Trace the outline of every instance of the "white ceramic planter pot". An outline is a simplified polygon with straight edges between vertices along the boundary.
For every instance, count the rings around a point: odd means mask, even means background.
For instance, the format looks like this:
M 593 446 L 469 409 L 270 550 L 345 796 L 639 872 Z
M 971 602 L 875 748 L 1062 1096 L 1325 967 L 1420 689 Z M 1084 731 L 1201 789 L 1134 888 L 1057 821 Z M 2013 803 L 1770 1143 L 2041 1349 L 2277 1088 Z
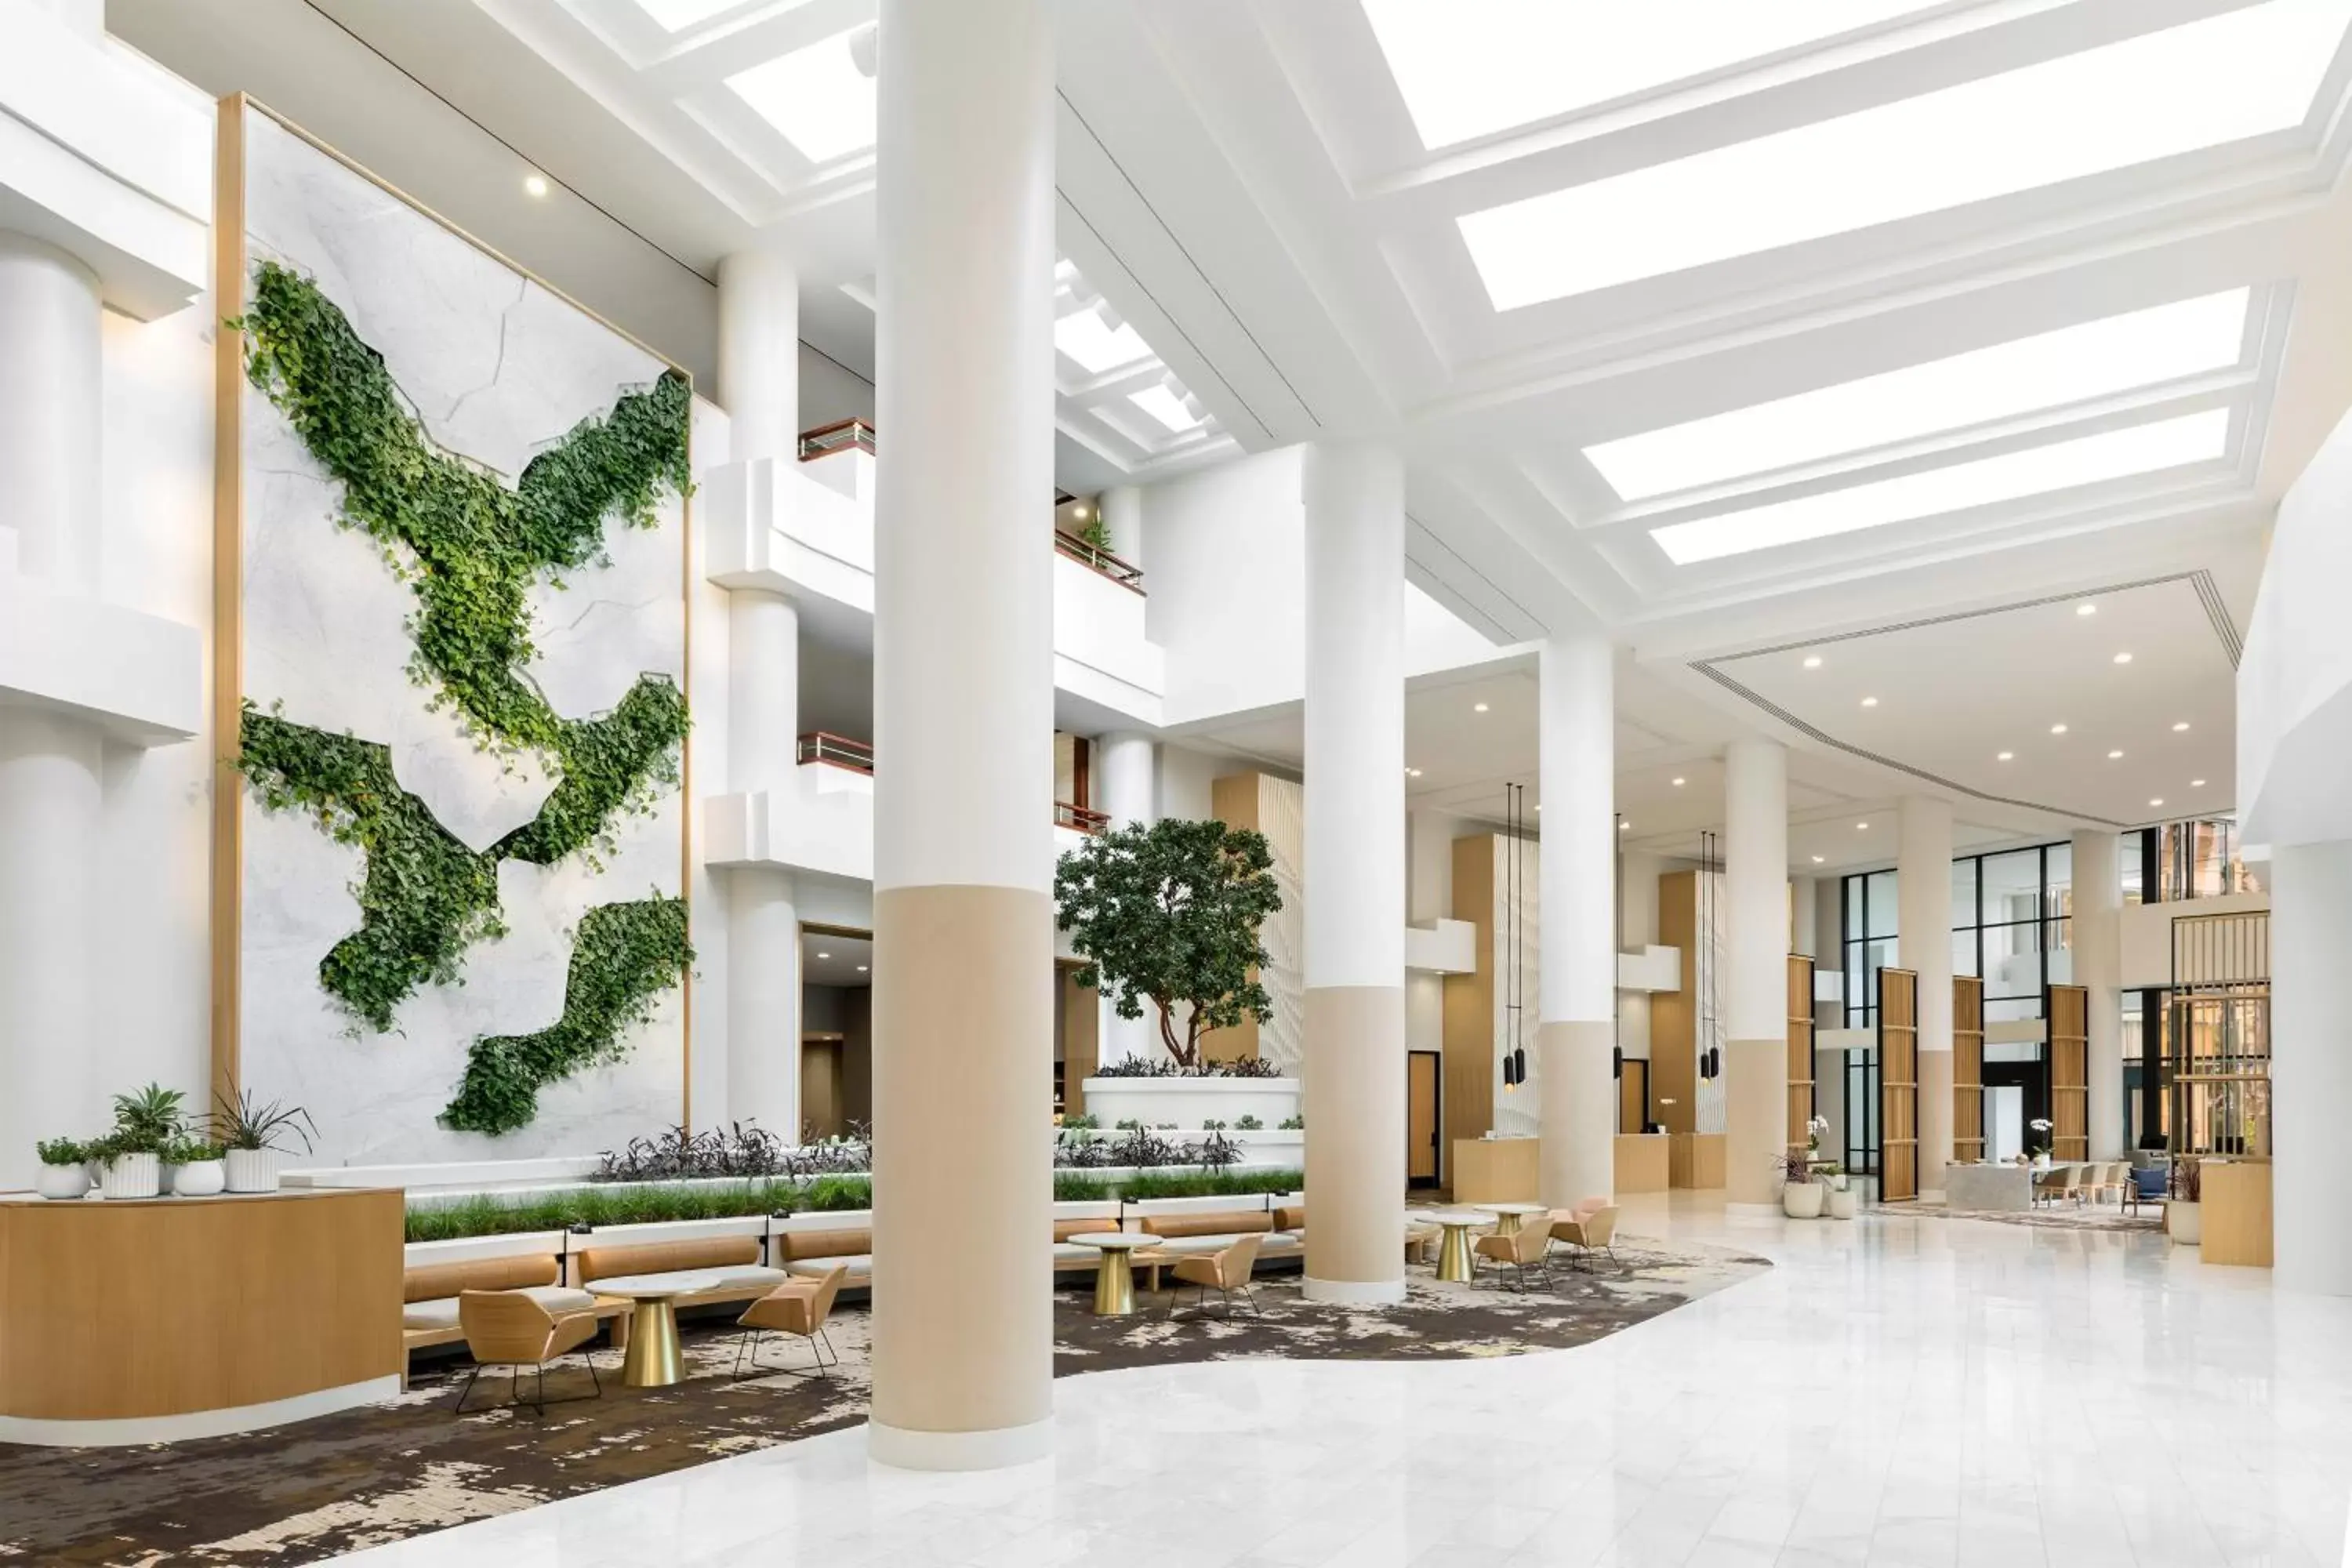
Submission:
M 1842 1184 L 1832 1188 L 1826 1194 L 1826 1212 L 1831 1219 L 1853 1220 L 1858 1210 L 1858 1194 L 1847 1185 Z
M 156 1197 L 161 1193 L 161 1163 L 156 1153 L 119 1153 L 106 1163 L 100 1187 L 102 1194 L 107 1199 L 137 1199 Z
M 226 1156 L 226 1192 L 242 1194 L 276 1192 L 279 1185 L 280 1157 L 278 1151 L 229 1149 Z
M 73 1200 L 84 1197 L 92 1184 L 87 1164 L 79 1163 L 63 1165 L 41 1164 L 37 1173 L 36 1191 L 44 1200 Z
M 1206 1120 L 1222 1121 L 1229 1128 L 1244 1115 L 1256 1116 L 1265 1130 L 1277 1131 L 1281 1122 L 1298 1114 L 1302 1084 L 1298 1079 L 1177 1078 L 1096 1078 L 1084 1081 L 1085 1108 L 1107 1132 L 1124 1120 L 1140 1120 L 1148 1128 L 1169 1122 L 1180 1129 L 1199 1130 Z
M 2175 1242 L 2186 1246 L 2199 1246 L 2201 1240 L 2201 1203 L 2168 1199 L 2165 1207 L 2165 1223 L 2167 1231 Z
M 1784 1186 L 1782 1195 L 1784 1213 L 1788 1217 L 1810 1219 L 1821 1217 L 1827 1190 L 1822 1184 L 1811 1182 L 1789 1183 Z
M 203 1161 L 174 1167 L 172 1188 L 175 1195 L 195 1197 L 215 1196 L 225 1190 L 227 1181 L 226 1161 Z

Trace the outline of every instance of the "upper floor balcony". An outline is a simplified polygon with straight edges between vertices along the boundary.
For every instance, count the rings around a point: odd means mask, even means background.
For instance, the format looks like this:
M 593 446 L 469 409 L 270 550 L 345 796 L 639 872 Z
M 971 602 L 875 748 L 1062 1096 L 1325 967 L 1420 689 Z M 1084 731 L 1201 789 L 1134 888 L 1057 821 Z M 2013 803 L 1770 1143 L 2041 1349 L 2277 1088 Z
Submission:
M 874 605 L 874 516 L 876 431 L 866 420 L 845 420 L 808 431 L 801 438 L 798 462 L 756 459 L 721 464 L 700 474 L 708 578 L 729 588 L 757 588 L 797 597 L 816 595 L 870 617 Z M 1145 574 L 1135 564 L 1048 526 L 1041 507 L 1039 549 L 1053 551 L 1055 679 L 1058 689 L 1150 725 L 1160 723 L 1166 676 L 1163 651 L 1147 636 Z

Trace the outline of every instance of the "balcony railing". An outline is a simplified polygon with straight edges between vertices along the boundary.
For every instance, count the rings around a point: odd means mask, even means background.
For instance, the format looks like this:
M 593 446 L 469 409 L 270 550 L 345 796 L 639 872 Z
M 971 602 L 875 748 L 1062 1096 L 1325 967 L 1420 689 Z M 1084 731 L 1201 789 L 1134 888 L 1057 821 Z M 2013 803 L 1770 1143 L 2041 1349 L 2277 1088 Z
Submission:
M 1111 823 L 1108 814 L 1058 800 L 1055 805 L 1055 821 L 1056 826 L 1088 835 L 1097 835 L 1105 831 Z
M 842 451 L 855 449 L 872 455 L 875 451 L 875 433 L 871 425 L 861 419 L 853 417 L 803 432 L 798 440 L 799 458 L 804 462 Z
M 1141 595 L 1144 592 L 1142 569 L 1108 552 L 1056 528 L 1054 533 L 1054 544 L 1055 551 Z
M 797 738 L 797 759 L 800 763 L 823 763 L 872 775 L 873 771 L 873 751 L 869 743 L 820 731 L 805 733 Z

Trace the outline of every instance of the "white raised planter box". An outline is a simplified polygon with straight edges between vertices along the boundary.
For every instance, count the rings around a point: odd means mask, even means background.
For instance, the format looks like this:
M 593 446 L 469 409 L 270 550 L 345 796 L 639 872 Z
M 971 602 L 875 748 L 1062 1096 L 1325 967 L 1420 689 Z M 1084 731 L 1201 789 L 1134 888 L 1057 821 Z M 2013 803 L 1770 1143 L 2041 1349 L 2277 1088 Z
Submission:
M 1278 1131 L 1280 1122 L 1299 1114 L 1302 1084 L 1298 1079 L 1183 1078 L 1089 1078 L 1084 1081 L 1085 1109 L 1108 1133 L 1121 1121 L 1138 1120 L 1152 1129 L 1164 1122 L 1197 1132 L 1204 1121 L 1222 1121 L 1229 1130 L 1243 1116 L 1256 1116 L 1265 1131 Z

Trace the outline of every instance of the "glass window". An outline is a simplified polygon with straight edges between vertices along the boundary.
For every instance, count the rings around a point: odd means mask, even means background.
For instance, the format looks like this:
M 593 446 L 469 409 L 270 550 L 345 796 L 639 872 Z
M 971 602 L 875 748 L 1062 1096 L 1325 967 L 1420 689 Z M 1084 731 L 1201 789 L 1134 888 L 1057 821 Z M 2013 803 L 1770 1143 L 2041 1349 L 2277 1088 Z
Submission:
M 1983 857 L 1981 861 L 1982 920 L 1988 925 L 2039 920 L 2042 886 L 2041 852 L 2035 848 Z
M 1867 930 L 1855 933 L 1874 938 L 1894 938 L 1897 933 L 1898 911 L 1896 873 L 1891 869 L 1869 874 L 1866 879 Z
M 1988 926 L 1982 931 L 1984 976 L 1988 996 L 2034 998 L 2037 1009 L 2042 984 L 2039 922 L 2029 921 L 2011 925 Z M 2038 1016 L 2038 1011 L 2024 1016 Z
M 1975 857 L 1959 858 L 1954 862 L 1952 875 L 1952 903 L 1951 924 L 1956 931 L 1969 929 L 1980 923 L 1978 904 L 1979 862 Z
M 2072 921 L 2070 918 L 2049 921 L 2045 950 L 2046 957 L 2046 981 L 2050 985 L 2073 984 L 2071 941 L 2072 937 Z
M 2142 859 L 2146 830 L 2132 830 L 2119 836 L 2117 854 L 2121 870 L 2122 901 L 2126 906 L 2137 905 L 2152 900 L 2143 888 Z
M 1951 939 L 1951 953 L 1952 972 L 1955 976 L 1975 976 L 1978 972 L 1978 932 L 1974 928 L 1954 931 Z
M 2038 994 L 2032 997 L 2002 998 L 1988 997 L 1984 1006 L 1988 1024 L 2035 1019 L 2041 1017 L 2042 999 Z
M 2053 844 L 2045 848 L 2044 889 L 2045 894 L 2044 913 L 2053 918 L 2071 914 L 2071 844 Z

